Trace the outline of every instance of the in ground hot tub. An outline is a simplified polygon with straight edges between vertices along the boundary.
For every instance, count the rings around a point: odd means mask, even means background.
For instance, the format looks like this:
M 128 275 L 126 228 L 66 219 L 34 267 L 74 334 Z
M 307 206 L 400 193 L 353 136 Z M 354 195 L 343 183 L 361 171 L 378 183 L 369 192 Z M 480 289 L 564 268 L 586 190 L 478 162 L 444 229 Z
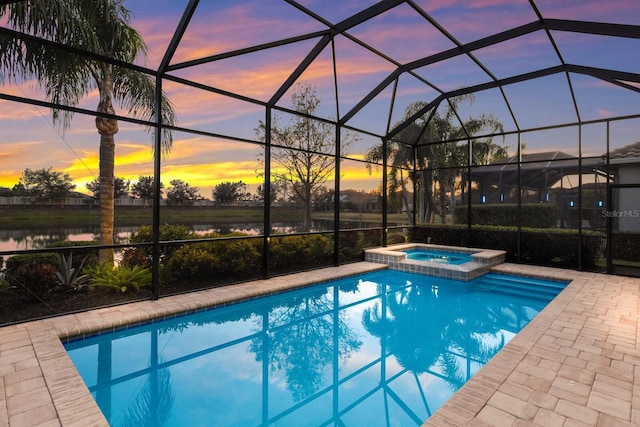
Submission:
M 464 263 L 473 261 L 471 253 L 455 252 L 422 248 L 416 248 L 403 251 L 407 254 L 406 259 L 444 264 L 459 265 Z
M 505 262 L 505 251 L 426 244 L 412 243 L 395 245 L 381 248 L 365 249 L 365 261 L 387 264 L 392 269 L 440 277 L 469 281 L 486 273 L 494 266 Z

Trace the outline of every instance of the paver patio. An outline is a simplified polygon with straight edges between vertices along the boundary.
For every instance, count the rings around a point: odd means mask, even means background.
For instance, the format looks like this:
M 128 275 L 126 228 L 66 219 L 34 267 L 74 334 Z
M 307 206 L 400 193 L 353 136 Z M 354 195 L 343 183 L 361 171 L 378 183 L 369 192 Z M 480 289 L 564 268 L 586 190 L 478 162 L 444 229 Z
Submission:
M 571 280 L 569 286 L 514 338 L 483 368 L 426 422 L 425 426 L 627 426 L 640 425 L 640 359 L 638 317 L 640 298 L 640 279 L 549 268 L 510 264 L 502 264 L 493 271 Z M 22 427 L 31 426 L 104 426 L 108 425 L 65 351 L 60 339 L 81 335 L 218 304 L 223 304 L 311 283 L 383 268 L 380 264 L 361 262 L 237 285 L 53 318 L 0 328 L 0 426 Z

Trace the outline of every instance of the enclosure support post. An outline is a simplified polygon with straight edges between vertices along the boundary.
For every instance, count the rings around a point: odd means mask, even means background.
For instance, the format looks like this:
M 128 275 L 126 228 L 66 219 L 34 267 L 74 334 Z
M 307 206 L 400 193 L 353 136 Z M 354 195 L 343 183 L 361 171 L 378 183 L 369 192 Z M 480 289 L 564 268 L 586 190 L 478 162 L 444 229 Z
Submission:
M 382 246 L 387 246 L 387 235 L 386 230 L 388 223 L 388 204 L 387 171 L 388 164 L 387 163 L 387 156 L 388 140 L 383 138 L 382 143 L 382 152 L 383 150 L 382 159 L 383 165 L 382 188 Z M 415 221 L 412 225 L 415 226 Z
M 578 172 L 579 170 L 578 179 L 578 186 L 579 190 L 578 197 L 578 207 L 579 211 L 578 220 L 578 263 L 577 270 L 583 270 L 582 255 L 583 227 L 582 220 L 583 222 L 583 199 L 582 195 L 583 191 L 582 166 L 583 168 L 582 155 L 582 123 L 578 127 Z
M 472 198 L 471 185 L 472 175 L 471 177 L 472 170 L 473 148 L 470 140 L 468 140 L 468 149 L 467 170 L 467 174 L 468 178 L 467 181 L 468 189 L 467 212 L 467 246 L 472 246 Z M 453 215 L 453 208 L 452 213 Z
M 335 101 L 337 122 L 336 123 L 335 156 L 334 192 L 334 247 L 333 251 L 334 263 L 337 267 L 340 263 L 340 190 L 341 186 L 340 179 L 340 165 L 342 152 L 341 145 L 341 126 L 339 121 L 340 117 L 339 87 L 337 78 L 338 74 L 337 70 L 335 46 L 335 39 L 332 37 L 331 44 L 334 84 Z
M 522 194 L 521 170 L 522 156 L 521 132 L 518 131 L 517 138 L 517 186 L 517 227 L 516 238 L 517 258 L 517 262 L 520 263 L 521 261 L 521 236 L 522 226 L 521 224 Z
M 267 279 L 269 276 L 269 262 L 270 242 L 271 222 L 270 218 L 271 196 L 270 174 L 271 164 L 271 129 L 272 111 L 271 106 L 266 106 L 265 127 L 264 165 L 263 190 L 263 210 L 264 208 L 263 215 L 263 254 L 262 258 L 263 264 L 262 266 L 264 275 Z
M 334 248 L 333 252 L 334 258 L 334 265 L 337 266 L 340 264 L 339 256 L 340 248 L 340 176 L 340 160 L 341 162 L 340 152 L 341 144 L 340 129 L 339 125 L 336 125 L 336 143 L 335 166 L 334 191 Z
M 160 244 L 159 246 L 160 234 L 159 230 L 160 224 L 160 207 L 161 165 L 162 143 L 162 130 L 161 126 L 162 114 L 162 80 L 159 74 L 156 78 L 156 95 L 155 116 L 156 124 L 154 144 L 154 166 L 153 189 L 152 237 L 152 299 L 156 301 L 159 297 L 159 275 L 160 253 Z
M 611 188 L 610 175 L 610 122 L 606 121 L 606 162 L 605 166 L 606 172 L 606 211 L 612 211 L 614 207 L 613 204 L 613 189 Z M 613 218 L 607 215 L 606 220 L 606 272 L 610 274 L 613 272 L 612 257 L 613 259 L 613 247 L 612 243 L 613 233 Z

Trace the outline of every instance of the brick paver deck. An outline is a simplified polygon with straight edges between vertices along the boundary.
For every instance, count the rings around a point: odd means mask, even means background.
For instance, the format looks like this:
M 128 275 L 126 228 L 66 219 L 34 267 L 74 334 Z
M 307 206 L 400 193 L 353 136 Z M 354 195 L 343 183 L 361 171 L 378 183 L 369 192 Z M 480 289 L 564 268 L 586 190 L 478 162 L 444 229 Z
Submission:
M 640 425 L 640 358 L 638 318 L 640 299 L 640 279 L 520 265 L 504 264 L 494 269 L 503 272 L 572 280 L 569 286 L 514 338 L 483 368 L 423 425 L 428 426 L 604 426 L 608 427 Z M 177 296 L 114 307 L 0 328 L 0 426 L 22 427 L 33 426 L 104 426 L 108 425 L 65 351 L 61 339 L 214 305 L 338 277 L 379 269 L 382 265 L 364 262 Z

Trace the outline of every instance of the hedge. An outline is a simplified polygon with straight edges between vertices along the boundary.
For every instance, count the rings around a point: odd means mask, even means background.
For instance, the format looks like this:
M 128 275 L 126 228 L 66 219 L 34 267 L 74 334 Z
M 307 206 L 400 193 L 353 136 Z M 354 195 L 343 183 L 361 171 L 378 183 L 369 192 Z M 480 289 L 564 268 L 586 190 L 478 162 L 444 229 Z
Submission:
M 476 225 L 518 226 L 518 214 L 519 208 L 517 204 L 477 204 L 471 206 L 471 224 Z M 559 209 L 557 205 L 546 203 L 541 203 L 537 204 L 522 204 L 520 211 L 520 219 L 522 227 L 543 228 L 555 227 L 559 218 Z M 467 224 L 468 218 L 468 207 L 463 205 L 454 207 L 454 222 L 458 224 Z
M 520 262 L 530 264 L 567 268 L 599 271 L 603 264 L 606 236 L 602 233 L 583 230 L 581 245 L 581 267 L 578 256 L 578 248 L 579 236 L 578 231 L 573 229 L 523 228 L 520 235 Z M 420 225 L 410 229 L 410 242 L 416 242 L 503 250 L 507 253 L 506 258 L 507 262 L 518 262 L 518 236 L 517 227 L 472 226 L 470 236 L 466 225 Z
M 612 246 L 613 252 L 612 257 L 616 260 L 636 262 L 640 262 L 640 232 L 614 232 L 612 236 Z

